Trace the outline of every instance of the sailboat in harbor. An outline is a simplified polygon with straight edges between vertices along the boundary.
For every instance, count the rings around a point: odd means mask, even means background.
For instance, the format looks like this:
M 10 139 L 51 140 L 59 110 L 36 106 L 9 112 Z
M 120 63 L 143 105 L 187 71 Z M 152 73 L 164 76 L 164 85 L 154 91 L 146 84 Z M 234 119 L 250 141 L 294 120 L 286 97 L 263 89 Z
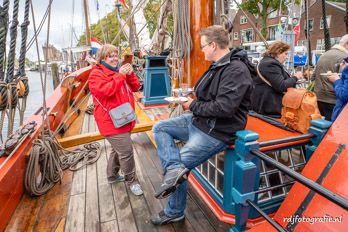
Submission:
M 343 110 L 340 116 L 332 125 L 324 120 L 314 121 L 308 133 L 304 134 L 280 128 L 253 117 L 248 118 L 247 130 L 239 133 L 237 143 L 193 170 L 189 177 L 190 189 L 185 221 L 155 228 L 149 221 L 150 215 L 159 211 L 165 203 L 155 199 L 154 194 L 162 179 L 162 171 L 151 132 L 154 122 L 168 117 L 170 112 L 168 104 L 158 103 L 158 98 L 166 94 L 168 79 L 172 87 L 181 87 L 182 83 L 194 86 L 201 74 L 209 66 L 200 50 L 199 29 L 215 24 L 214 19 L 221 19 L 229 9 L 230 1 L 206 0 L 162 0 L 157 6 L 160 13 L 151 54 L 141 61 L 133 61 L 143 63 L 144 92 L 136 94 L 136 107 L 137 121 L 132 137 L 139 180 L 144 189 L 144 196 L 136 197 L 130 194 L 123 183 L 112 185 L 107 183 L 105 173 L 106 161 L 111 149 L 96 129 L 93 114 L 86 113 L 88 105 L 91 101 L 87 84 L 91 66 L 82 67 L 66 76 L 55 90 L 37 110 L 13 135 L 12 139 L 5 139 L 13 146 L 4 147 L 0 160 L 0 231 L 186 231 L 267 231 L 344 231 L 347 225 L 348 194 L 346 180 L 343 170 L 347 167 L 347 135 L 348 125 L 345 120 L 348 115 L 348 106 Z M 173 18 L 174 31 L 171 56 L 158 56 L 165 47 L 167 31 L 165 23 L 171 10 Z M 89 154 L 79 162 L 63 172 L 62 156 L 68 159 L 82 152 Z M 7 85 L 7 92 L 21 93 L 18 87 L 25 86 L 25 80 L 16 78 L 13 85 Z M 134 14 L 142 1 L 127 1 L 130 15 Z M 50 149 L 42 150 L 37 147 L 40 143 L 51 144 Z M 3 0 L 2 12 L 8 12 L 8 1 Z M 131 34 L 138 35 L 141 28 L 130 28 Z M 167 60 L 169 60 L 171 77 L 166 76 Z M 124 1 L 118 1 L 120 11 L 125 9 Z M 78 152 L 71 152 L 73 147 L 84 145 Z M 14 104 L 6 104 L 6 108 L 0 109 L 10 111 Z M 141 45 L 133 42 L 135 49 L 142 49 Z M 27 8 L 35 2 L 26 0 Z M 1 24 L 0 30 L 7 30 L 5 24 Z M 86 25 L 86 38 L 91 38 Z M 33 166 L 45 163 L 44 159 L 51 165 Z M 162 80 L 159 84 L 154 81 L 155 77 Z M 123 22 L 129 25 L 131 17 Z M 293 218 L 310 218 L 301 221 Z M 131 36 L 128 41 L 137 41 Z M 0 37 L 0 52 L 3 44 Z M 11 64 L 11 53 L 7 61 Z M 83 1 L 87 10 L 87 0 Z M 12 68 L 5 70 L 7 75 Z

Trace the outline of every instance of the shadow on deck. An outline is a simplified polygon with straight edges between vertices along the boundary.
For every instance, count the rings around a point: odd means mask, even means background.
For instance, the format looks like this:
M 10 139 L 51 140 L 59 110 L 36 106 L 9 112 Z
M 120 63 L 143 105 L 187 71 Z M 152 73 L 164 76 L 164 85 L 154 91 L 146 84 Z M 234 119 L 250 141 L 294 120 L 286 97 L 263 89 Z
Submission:
M 162 172 L 159 160 L 156 153 L 156 149 L 146 133 L 132 134 L 136 164 L 137 175 L 144 192 L 143 196 L 134 196 L 126 187 L 124 183 L 107 184 L 106 175 L 106 166 L 111 147 L 109 143 L 105 140 L 98 141 L 103 149 L 100 159 L 95 163 L 75 172 L 65 171 L 62 183 L 58 184 L 45 195 L 38 198 L 34 198 L 24 195 L 5 231 L 118 231 L 122 232 L 127 231 L 176 231 L 180 232 L 191 231 L 227 231 L 230 226 L 217 220 L 211 211 L 205 206 L 203 201 L 196 194 L 192 187 L 190 187 L 184 221 L 174 224 L 157 227 L 152 225 L 149 219 L 151 214 L 159 212 L 165 204 L 165 200 L 158 200 L 154 198 L 155 189 L 160 185 L 162 178 Z M 92 132 L 96 130 L 93 116 L 85 115 L 82 132 Z

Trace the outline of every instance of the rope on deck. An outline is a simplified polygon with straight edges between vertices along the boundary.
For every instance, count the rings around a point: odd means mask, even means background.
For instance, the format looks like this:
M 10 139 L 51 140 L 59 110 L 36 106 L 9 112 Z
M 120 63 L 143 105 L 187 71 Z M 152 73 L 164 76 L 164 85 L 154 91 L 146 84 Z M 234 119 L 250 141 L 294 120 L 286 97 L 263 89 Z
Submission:
M 61 181 L 63 174 L 63 170 L 68 169 L 75 171 L 95 162 L 99 159 L 101 153 L 99 143 L 86 144 L 83 146 L 73 151 L 69 151 L 62 148 L 56 140 L 51 138 L 47 132 L 42 139 L 37 139 L 33 142 L 33 146 L 27 167 L 25 177 L 25 189 L 30 196 L 39 196 L 48 192 L 57 182 Z

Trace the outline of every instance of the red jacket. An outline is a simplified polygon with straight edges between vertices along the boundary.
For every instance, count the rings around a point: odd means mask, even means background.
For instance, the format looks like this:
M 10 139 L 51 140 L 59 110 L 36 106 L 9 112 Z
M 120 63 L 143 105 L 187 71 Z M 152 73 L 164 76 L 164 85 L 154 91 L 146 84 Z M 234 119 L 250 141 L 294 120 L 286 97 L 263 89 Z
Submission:
M 135 121 L 131 123 L 127 124 L 122 127 L 118 128 L 115 127 L 108 113 L 102 108 L 104 107 L 109 111 L 114 108 L 124 103 L 129 101 L 127 91 L 129 92 L 129 96 L 130 102 L 134 110 L 134 100 L 133 93 L 139 89 L 140 85 L 139 80 L 134 73 L 125 76 L 117 72 L 111 70 L 102 65 L 103 64 L 94 65 L 88 79 L 89 83 L 89 88 L 91 93 L 93 97 L 93 101 L 95 106 L 94 112 L 94 116 L 101 135 L 106 136 L 115 135 L 131 131 L 134 127 Z M 95 98 L 103 105 L 103 107 L 97 102 Z M 125 87 L 127 82 L 128 88 Z

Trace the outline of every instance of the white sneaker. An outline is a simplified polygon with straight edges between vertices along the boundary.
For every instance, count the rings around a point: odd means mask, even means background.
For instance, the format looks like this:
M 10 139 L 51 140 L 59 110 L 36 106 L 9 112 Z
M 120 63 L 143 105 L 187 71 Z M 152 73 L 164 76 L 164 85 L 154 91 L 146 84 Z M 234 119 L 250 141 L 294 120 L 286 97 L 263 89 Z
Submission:
M 143 194 L 143 192 L 141 188 L 140 184 L 136 183 L 137 184 L 132 184 L 130 187 L 131 192 L 135 195 L 138 196 L 139 196 Z

